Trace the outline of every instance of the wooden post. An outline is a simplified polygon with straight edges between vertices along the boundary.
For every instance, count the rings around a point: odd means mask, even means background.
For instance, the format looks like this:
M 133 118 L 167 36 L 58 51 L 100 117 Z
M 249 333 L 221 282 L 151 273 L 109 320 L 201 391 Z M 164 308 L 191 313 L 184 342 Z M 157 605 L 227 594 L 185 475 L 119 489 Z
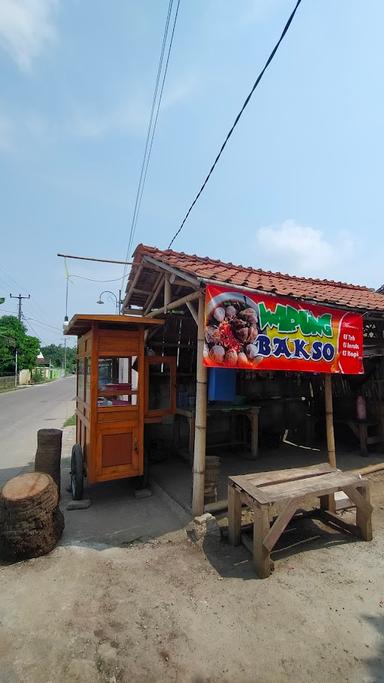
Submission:
M 207 401 L 207 370 L 203 363 L 204 336 L 205 318 L 204 294 L 202 292 L 199 297 L 198 306 L 197 354 L 196 396 L 196 407 L 194 452 L 193 475 L 193 490 L 192 509 L 194 516 L 204 514 L 204 496 L 205 474 Z
M 331 374 L 326 374 L 324 379 L 325 397 L 326 428 L 328 459 L 329 464 L 333 467 L 336 467 L 335 438 L 334 440 L 333 408 L 332 391 L 332 378 Z M 321 502 L 321 507 L 324 509 L 324 498 L 327 499 L 327 507 L 330 512 L 335 512 L 336 508 L 334 494 L 328 496 L 323 498 Z
M 335 439 L 334 438 L 333 412 L 332 389 L 332 378 L 330 374 L 325 374 L 325 402 L 326 424 L 327 445 L 328 455 L 328 461 L 331 466 L 336 467 Z
M 171 285 L 169 279 L 169 274 L 167 273 L 165 274 L 164 283 L 164 312 L 166 315 L 169 304 L 171 301 Z
M 229 484 L 228 487 L 228 530 L 229 542 L 233 545 L 239 545 L 241 538 L 241 517 L 242 511 L 241 494 L 235 487 Z
M 362 537 L 365 541 L 371 541 L 373 537 L 372 534 L 372 510 L 370 502 L 370 493 L 369 483 L 363 487 L 359 487 L 357 490 L 361 495 L 363 497 L 363 501 L 368 504 L 369 510 L 364 509 L 361 505 L 356 505 L 356 523 L 360 530 Z

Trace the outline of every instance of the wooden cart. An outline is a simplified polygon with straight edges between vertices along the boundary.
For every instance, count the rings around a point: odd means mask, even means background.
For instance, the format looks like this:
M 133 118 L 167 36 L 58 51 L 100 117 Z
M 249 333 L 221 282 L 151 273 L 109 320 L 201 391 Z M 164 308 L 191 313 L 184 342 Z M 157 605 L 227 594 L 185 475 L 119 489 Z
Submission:
M 124 478 L 144 476 L 145 468 L 144 445 L 144 422 L 160 422 L 163 416 L 175 412 L 176 357 L 145 355 L 145 333 L 150 327 L 161 325 L 163 321 L 141 316 L 99 315 L 75 315 L 68 324 L 65 334 L 78 336 L 76 411 L 76 443 L 72 450 L 71 461 L 71 489 L 74 500 L 83 496 L 84 475 L 90 484 Z

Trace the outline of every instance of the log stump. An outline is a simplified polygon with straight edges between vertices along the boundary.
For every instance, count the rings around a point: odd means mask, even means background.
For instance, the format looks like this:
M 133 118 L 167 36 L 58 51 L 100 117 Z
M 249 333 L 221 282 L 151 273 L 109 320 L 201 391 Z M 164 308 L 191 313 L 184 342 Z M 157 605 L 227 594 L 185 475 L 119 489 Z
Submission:
M 0 495 L 0 556 L 3 560 L 12 561 L 22 560 L 43 555 L 53 550 L 61 536 L 64 526 L 64 517 L 58 506 L 58 490 L 52 478 L 48 474 L 35 472 L 19 475 L 9 480 L 4 486 Z
M 37 449 L 35 457 L 35 472 L 42 472 L 50 475 L 53 479 L 57 486 L 60 500 L 61 484 L 61 473 L 60 469 L 61 465 L 62 430 L 56 429 L 40 429 L 37 433 Z

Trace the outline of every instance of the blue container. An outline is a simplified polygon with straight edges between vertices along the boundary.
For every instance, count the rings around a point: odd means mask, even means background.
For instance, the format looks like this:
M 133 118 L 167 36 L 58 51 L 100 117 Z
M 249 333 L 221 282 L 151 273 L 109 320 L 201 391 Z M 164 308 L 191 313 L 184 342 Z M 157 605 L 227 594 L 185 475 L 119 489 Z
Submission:
M 221 368 L 209 368 L 208 389 L 208 401 L 224 401 L 233 402 L 236 395 L 236 371 L 231 369 Z

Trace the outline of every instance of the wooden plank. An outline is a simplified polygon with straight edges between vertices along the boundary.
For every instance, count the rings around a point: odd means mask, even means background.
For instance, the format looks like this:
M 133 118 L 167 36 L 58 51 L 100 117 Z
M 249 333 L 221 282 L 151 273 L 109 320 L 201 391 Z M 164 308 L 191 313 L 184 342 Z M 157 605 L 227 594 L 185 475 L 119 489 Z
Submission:
M 300 507 L 301 503 L 300 499 L 295 499 L 288 502 L 275 521 L 265 537 L 263 541 L 263 545 L 269 552 L 271 551 L 295 513 L 298 508 Z
M 270 502 L 268 497 L 265 496 L 262 490 L 254 486 L 247 481 L 242 475 L 235 476 L 229 477 L 229 483 L 233 483 L 235 485 L 241 490 L 248 494 L 252 498 L 254 502 L 262 505 Z
M 271 572 L 271 565 L 270 554 L 264 544 L 264 540 L 269 531 L 269 521 L 268 508 L 264 506 L 254 510 L 254 523 L 253 546 L 253 559 L 256 571 L 260 578 L 265 578 L 269 576 Z
M 241 494 L 235 487 L 228 485 L 228 530 L 229 540 L 232 545 L 237 545 L 240 543 L 241 529 Z
M 336 471 L 320 476 L 311 478 L 280 483 L 271 485 L 262 489 L 263 502 L 271 503 L 283 501 L 295 497 L 311 496 L 312 495 L 317 497 L 331 494 L 340 490 L 345 490 L 345 487 L 356 485 L 361 480 L 354 474 L 344 473 Z M 253 486 L 254 496 L 257 499 L 261 490 Z
M 259 473 L 250 473 L 252 474 L 242 475 L 255 486 L 259 487 L 263 487 L 273 483 L 279 483 L 312 477 L 327 473 L 337 471 L 328 463 L 322 463 L 320 464 L 306 467 Z

